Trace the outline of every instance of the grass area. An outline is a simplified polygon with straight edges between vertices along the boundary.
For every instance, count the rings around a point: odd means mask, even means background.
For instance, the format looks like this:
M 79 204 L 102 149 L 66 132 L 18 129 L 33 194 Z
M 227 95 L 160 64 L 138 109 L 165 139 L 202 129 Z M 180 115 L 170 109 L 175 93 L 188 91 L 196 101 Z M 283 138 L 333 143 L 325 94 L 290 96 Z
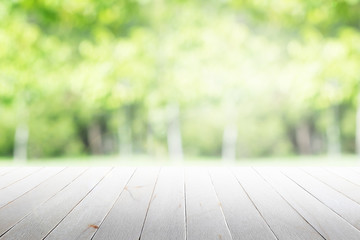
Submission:
M 234 166 L 360 166 L 360 157 L 353 155 L 345 155 L 336 157 L 320 156 L 305 156 L 283 157 L 253 158 L 239 159 L 233 162 L 225 162 L 218 158 L 192 157 L 187 158 L 182 162 L 177 161 L 172 161 L 166 158 L 146 156 L 131 156 L 127 157 L 111 156 L 96 156 L 70 157 L 49 158 L 37 159 L 31 159 L 26 162 L 15 162 L 10 158 L 0 157 L 0 166 L 20 166 L 24 165 L 29 166 L 180 166 L 225 166 L 229 165 Z

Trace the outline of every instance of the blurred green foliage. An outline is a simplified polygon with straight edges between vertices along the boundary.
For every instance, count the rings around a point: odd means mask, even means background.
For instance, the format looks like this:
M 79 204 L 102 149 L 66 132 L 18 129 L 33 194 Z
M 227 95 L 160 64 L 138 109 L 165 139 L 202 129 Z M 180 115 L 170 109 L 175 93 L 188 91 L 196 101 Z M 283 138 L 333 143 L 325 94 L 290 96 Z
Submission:
M 226 0 L 222 1 L 140 0 L 101 1 L 95 0 L 0 0 L 0 155 L 11 156 L 14 150 L 15 131 L 19 124 L 26 124 L 29 129 L 28 155 L 33 158 L 64 155 L 69 156 L 88 154 L 116 154 L 123 146 L 131 145 L 131 152 L 159 156 L 167 154 L 167 120 L 166 106 L 176 103 L 179 107 L 182 140 L 185 154 L 203 156 L 221 156 L 223 129 L 229 124 L 235 124 L 238 134 L 236 146 L 237 157 L 274 156 L 301 154 L 321 154 L 339 145 L 343 152 L 351 153 L 355 151 L 356 114 L 358 106 L 360 67 L 360 0 L 315 1 L 303 0 Z

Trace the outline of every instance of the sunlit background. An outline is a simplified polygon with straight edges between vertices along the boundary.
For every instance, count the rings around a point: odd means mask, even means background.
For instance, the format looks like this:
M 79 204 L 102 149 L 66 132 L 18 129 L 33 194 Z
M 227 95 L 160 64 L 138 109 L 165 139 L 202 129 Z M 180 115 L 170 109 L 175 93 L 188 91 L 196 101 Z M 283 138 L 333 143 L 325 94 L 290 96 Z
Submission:
M 0 159 L 11 161 L 62 159 L 78 157 L 105 156 L 122 159 L 139 156 L 150 161 L 162 158 L 177 161 L 192 159 L 238 161 L 245 159 L 309 156 L 326 156 L 355 155 L 360 149 L 360 103 L 358 99 L 360 89 L 360 0 L 216 0 L 203 1 L 196 0 L 7 0 L 0 3 Z

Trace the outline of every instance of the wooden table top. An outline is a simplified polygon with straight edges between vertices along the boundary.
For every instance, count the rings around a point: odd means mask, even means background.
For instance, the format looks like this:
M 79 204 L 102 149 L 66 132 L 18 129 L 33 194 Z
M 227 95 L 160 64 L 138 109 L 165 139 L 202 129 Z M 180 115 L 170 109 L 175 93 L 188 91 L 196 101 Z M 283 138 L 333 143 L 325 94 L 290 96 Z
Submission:
M 109 239 L 132 240 L 186 240 L 277 239 L 290 240 L 295 239 L 310 240 L 323 239 L 360 240 L 360 168 L 330 167 L 286 167 L 144 167 L 0 167 L 0 239 L 16 240 L 57 239 L 61 240 L 84 239 L 105 240 Z

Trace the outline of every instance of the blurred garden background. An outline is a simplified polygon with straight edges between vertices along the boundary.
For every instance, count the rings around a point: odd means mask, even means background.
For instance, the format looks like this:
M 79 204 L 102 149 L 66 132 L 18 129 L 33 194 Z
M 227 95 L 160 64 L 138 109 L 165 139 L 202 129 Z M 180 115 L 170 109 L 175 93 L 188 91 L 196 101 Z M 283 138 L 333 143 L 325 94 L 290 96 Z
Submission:
M 108 156 L 118 159 L 140 156 L 151 160 L 160 158 L 177 160 L 201 158 L 231 160 L 304 156 L 333 156 L 348 155 L 355 157 L 360 151 L 360 0 L 350 0 L 130 0 L 0 0 L 0 159 L 20 161 L 58 158 L 62 159 L 91 156 Z

